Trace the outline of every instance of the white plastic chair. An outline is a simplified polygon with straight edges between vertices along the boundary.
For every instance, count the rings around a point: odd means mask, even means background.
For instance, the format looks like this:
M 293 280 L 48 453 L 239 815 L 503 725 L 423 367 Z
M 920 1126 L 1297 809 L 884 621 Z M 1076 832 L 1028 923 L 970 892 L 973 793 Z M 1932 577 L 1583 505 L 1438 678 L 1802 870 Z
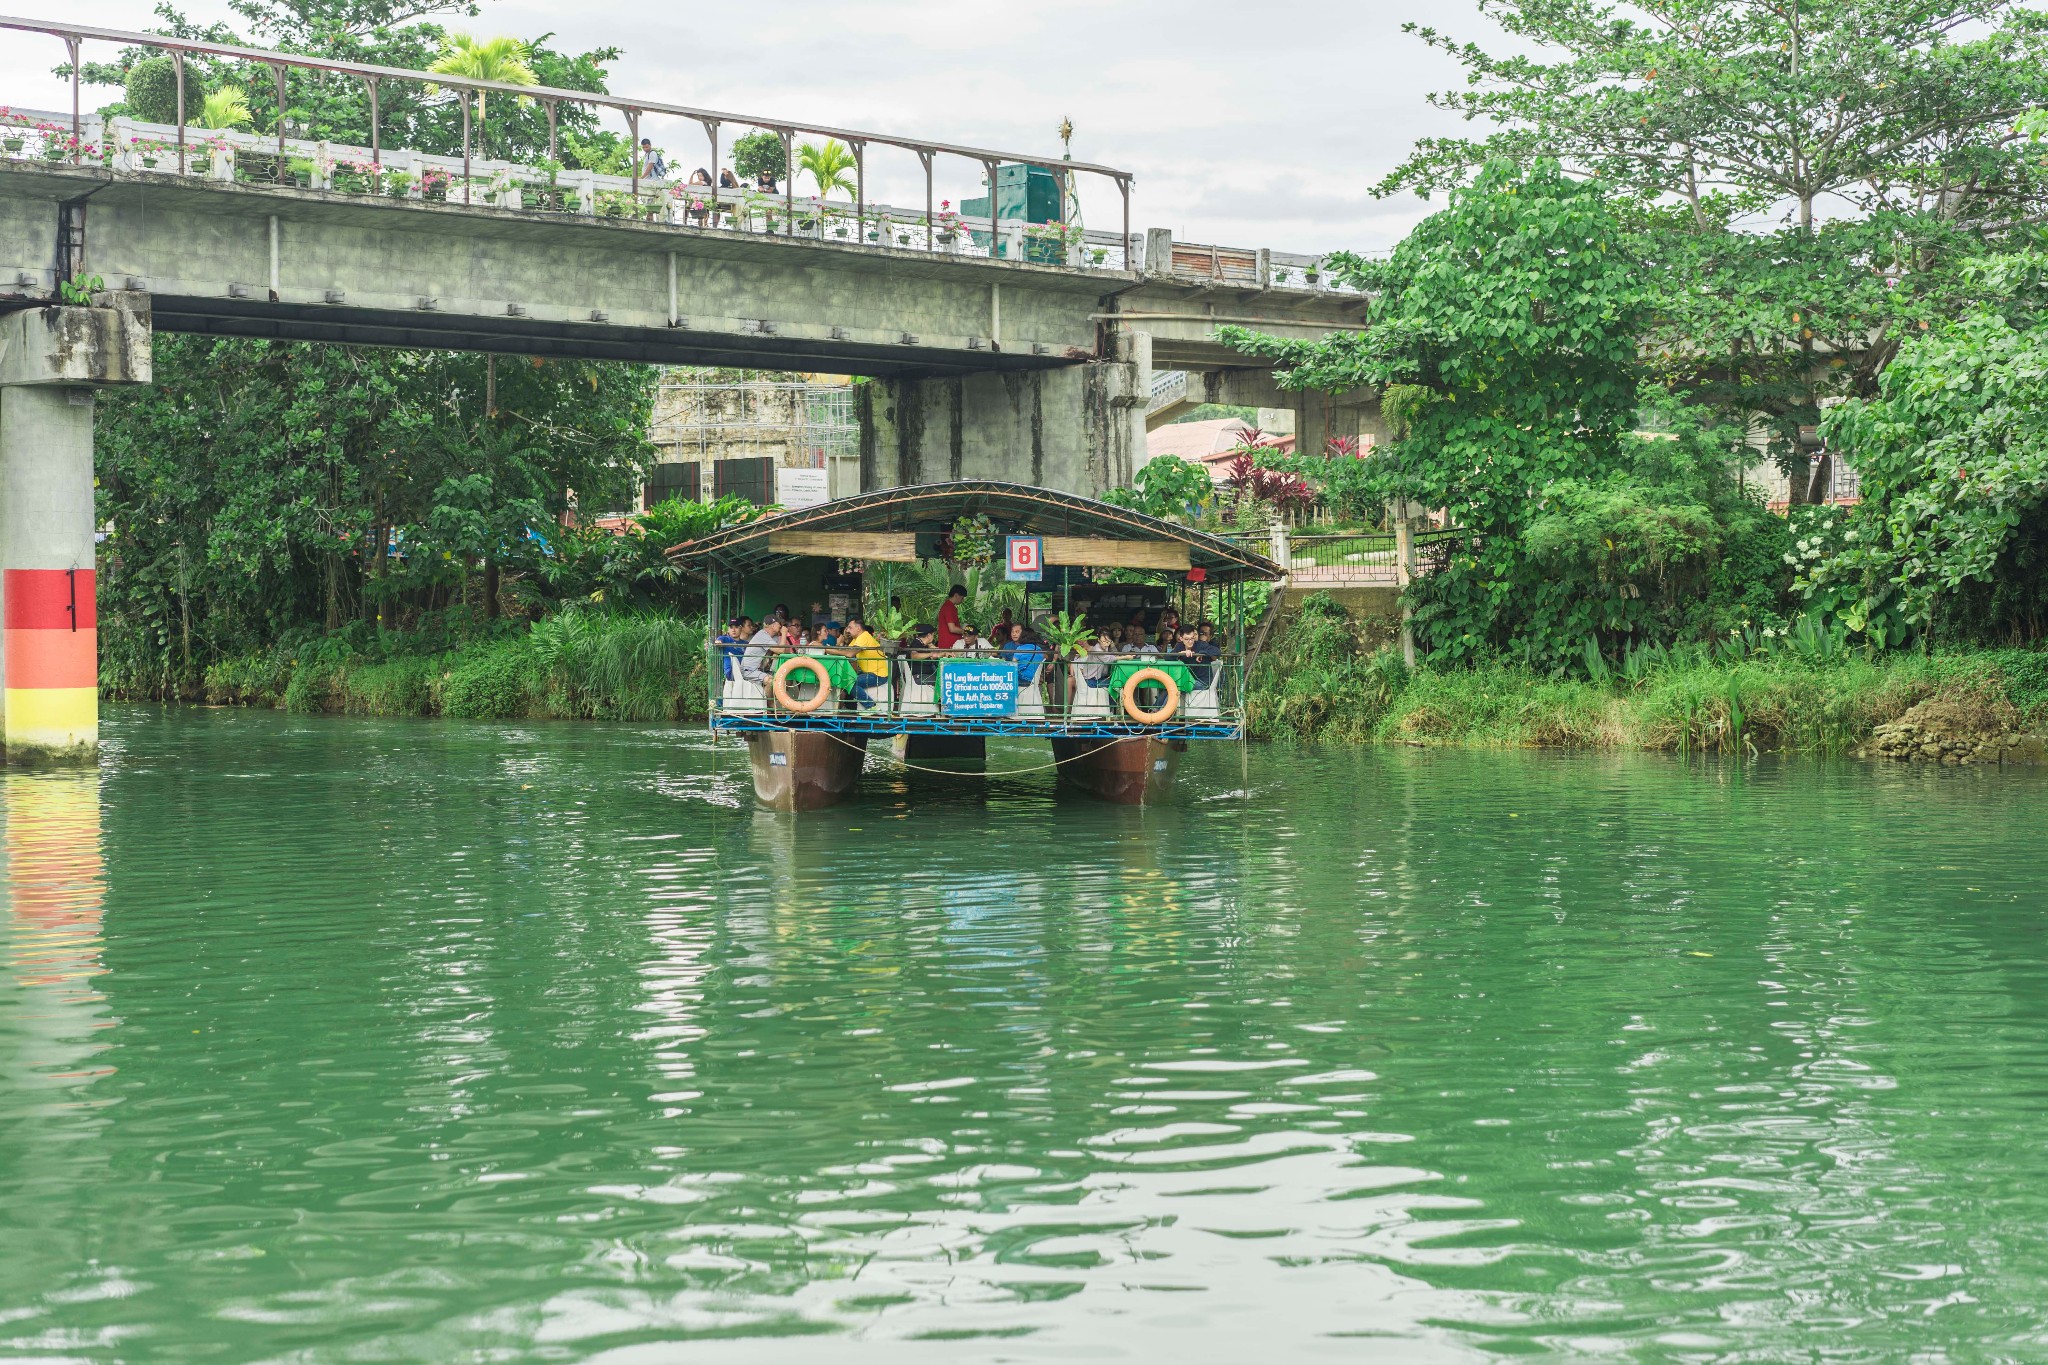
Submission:
M 1211 666 L 1209 679 L 1206 687 L 1188 692 L 1183 700 L 1182 715 L 1189 720 L 1212 721 L 1220 719 L 1220 709 L 1218 694 L 1222 671 L 1221 667 Z
M 1111 690 L 1106 686 L 1093 686 L 1081 672 L 1083 664 L 1073 663 L 1068 665 L 1072 700 L 1070 715 L 1076 719 L 1109 718 L 1112 714 Z
M 767 709 L 766 693 L 760 685 L 741 675 L 723 681 L 721 696 L 721 709 L 727 714 L 759 714 Z
M 916 683 L 911 673 L 909 660 L 899 660 L 897 667 L 900 671 L 901 701 L 900 712 L 905 715 L 935 715 L 938 711 L 936 682 L 925 686 Z
M 847 694 L 849 702 L 853 704 L 857 714 L 886 715 L 892 710 L 894 693 L 893 674 L 892 670 L 883 674 L 883 681 L 870 687 L 866 695 L 873 706 L 864 709 L 858 706 L 860 693 L 850 690 Z

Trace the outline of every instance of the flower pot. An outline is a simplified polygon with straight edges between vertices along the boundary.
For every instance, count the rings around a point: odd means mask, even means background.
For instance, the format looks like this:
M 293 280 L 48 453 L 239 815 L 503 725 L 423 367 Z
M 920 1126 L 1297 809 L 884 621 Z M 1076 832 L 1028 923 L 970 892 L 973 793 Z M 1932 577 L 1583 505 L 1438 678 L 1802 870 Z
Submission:
M 4 148 L 7 154 L 12 155 L 20 153 L 25 144 L 25 138 L 16 136 L 0 139 L 0 148 Z

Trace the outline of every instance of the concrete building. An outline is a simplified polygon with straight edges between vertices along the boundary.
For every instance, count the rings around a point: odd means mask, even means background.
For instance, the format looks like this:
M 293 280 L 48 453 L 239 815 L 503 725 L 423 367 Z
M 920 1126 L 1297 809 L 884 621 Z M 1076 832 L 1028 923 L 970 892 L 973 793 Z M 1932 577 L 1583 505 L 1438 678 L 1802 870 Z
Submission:
M 859 435 L 852 383 L 840 376 L 676 368 L 664 372 L 650 423 L 649 439 L 661 452 L 643 491 L 642 507 L 672 495 L 708 500 L 725 490 L 791 507 L 811 500 L 812 492 L 838 498 L 859 491 Z M 780 471 L 816 471 L 820 478 L 792 477 Z

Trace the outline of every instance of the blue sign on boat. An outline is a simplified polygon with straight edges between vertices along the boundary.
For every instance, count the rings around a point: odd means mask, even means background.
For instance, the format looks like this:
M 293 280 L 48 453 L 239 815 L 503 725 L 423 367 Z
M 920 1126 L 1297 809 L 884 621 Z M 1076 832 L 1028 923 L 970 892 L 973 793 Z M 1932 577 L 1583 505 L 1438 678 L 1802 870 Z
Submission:
M 1017 707 L 1019 678 L 1016 665 L 1006 660 L 960 660 L 943 662 L 938 670 L 941 707 L 946 715 L 972 717 L 1013 717 Z

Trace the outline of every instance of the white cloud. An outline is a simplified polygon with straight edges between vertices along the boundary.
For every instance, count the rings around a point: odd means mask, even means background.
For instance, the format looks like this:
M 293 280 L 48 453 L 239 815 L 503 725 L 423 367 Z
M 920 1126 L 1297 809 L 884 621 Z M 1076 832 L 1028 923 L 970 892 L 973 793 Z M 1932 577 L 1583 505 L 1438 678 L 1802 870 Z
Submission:
M 1416 137 L 1461 126 L 1423 103 L 1427 91 L 1461 83 L 1456 65 L 1399 31 L 1403 19 L 1423 17 L 1476 37 L 1490 29 L 1462 0 L 1453 16 L 1419 14 L 1415 0 L 1272 0 L 1178 0 L 1172 5 L 1054 0 L 1003 6 L 944 0 L 775 0 L 682 6 L 638 0 L 589 7 L 530 0 L 488 0 L 475 30 L 532 37 L 552 31 L 563 48 L 621 47 L 612 89 L 670 102 L 1028 152 L 1056 151 L 1060 118 L 1073 118 L 1076 157 L 1130 169 L 1136 176 L 1134 227 L 1170 227 L 1183 239 L 1295 251 L 1386 248 L 1429 208 L 1416 200 L 1374 201 L 1368 188 L 1402 159 Z M 64 56 L 56 39 L 0 34 L 0 99 L 21 107 L 66 107 L 69 93 L 49 72 Z M 153 22 L 144 0 L 42 0 L 42 13 L 78 23 L 137 30 Z M 914 157 L 877 151 L 869 171 L 876 198 L 919 205 L 924 191 Z M 709 156 L 695 125 L 649 126 L 685 166 Z M 956 200 L 979 192 L 977 168 L 956 161 L 943 167 L 938 197 Z M 1090 190 L 1085 201 L 1091 226 L 1113 226 L 1120 212 L 1113 192 Z M 232 18 L 221 0 L 194 0 L 187 12 L 198 21 Z

